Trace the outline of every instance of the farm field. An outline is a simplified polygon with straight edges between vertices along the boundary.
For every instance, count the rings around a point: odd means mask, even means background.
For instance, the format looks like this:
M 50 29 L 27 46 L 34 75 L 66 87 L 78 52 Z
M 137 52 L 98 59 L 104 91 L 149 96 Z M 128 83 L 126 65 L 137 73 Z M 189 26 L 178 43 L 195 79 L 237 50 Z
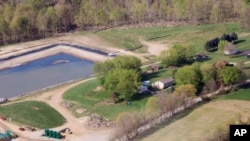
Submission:
M 236 32 L 242 41 L 235 46 L 241 51 L 249 49 L 250 36 L 249 31 L 242 30 L 240 26 L 236 23 L 228 23 L 226 24 L 216 24 L 218 25 L 211 24 L 196 26 L 168 27 L 170 28 L 162 27 L 132 28 L 130 29 L 113 29 L 90 33 L 88 33 L 99 37 L 114 45 L 114 46 L 125 50 L 129 50 L 133 52 L 138 49 L 147 48 L 146 46 L 142 46 L 140 42 L 141 39 L 150 42 L 155 42 L 165 44 L 168 46 L 176 44 L 191 44 L 195 46 L 197 53 L 206 52 L 204 49 L 204 45 L 206 41 L 216 37 L 219 37 L 225 33 L 229 33 Z M 103 91 L 95 91 L 99 84 L 97 80 L 93 80 L 75 87 L 68 91 L 64 95 L 64 99 L 74 102 L 74 106 L 70 109 L 77 118 L 83 115 L 79 114 L 75 111 L 80 108 L 86 109 L 91 112 L 98 113 L 107 118 L 111 119 L 115 119 L 117 115 L 121 112 L 130 111 L 142 111 L 145 104 L 149 96 L 139 96 L 138 100 L 132 101 L 132 105 L 128 106 L 123 102 L 113 105 L 102 105 L 103 101 L 111 99 L 111 91 L 101 90 Z M 211 63 L 212 63 L 218 60 L 225 60 L 231 62 L 249 61 L 245 56 L 231 58 L 228 56 L 224 56 L 223 53 L 216 51 L 218 52 L 207 52 L 207 55 L 212 59 L 205 61 Z M 149 80 L 153 82 L 160 79 L 171 76 L 174 68 L 165 68 L 143 78 L 142 77 L 142 81 Z M 73 36 L 78 36 L 82 34 L 80 33 L 76 34 Z M 85 36 L 86 32 L 82 35 Z
M 17 123 L 18 124 L 28 125 L 34 127 L 42 129 L 46 128 L 50 128 L 55 127 L 62 125 L 65 121 L 64 117 L 54 109 L 48 105 L 42 102 L 36 101 L 27 101 L 23 102 L 16 103 L 9 105 L 1 106 L 0 111 L 0 115 L 4 116 L 8 118 L 12 118 L 13 122 Z
M 216 37 L 221 37 L 225 33 L 229 33 L 236 32 L 238 35 L 241 42 L 235 45 L 239 51 L 243 51 L 250 48 L 249 44 L 250 42 L 250 31 L 241 29 L 240 25 L 236 23 L 229 23 L 225 24 L 210 24 L 198 26 L 194 26 L 168 27 L 169 28 L 163 27 L 152 27 L 142 28 L 120 29 L 114 29 L 102 31 L 93 34 L 97 35 L 102 38 L 118 47 L 128 50 L 135 51 L 139 49 L 145 48 L 146 51 L 147 46 L 143 46 L 140 42 L 141 39 L 146 41 L 153 42 L 159 42 L 167 46 L 172 46 L 175 44 L 187 44 L 194 45 L 196 49 L 196 53 L 206 52 L 204 49 L 205 42 Z M 226 60 L 232 62 L 247 61 L 247 57 L 238 57 L 232 58 L 225 56 L 221 53 L 217 51 L 218 52 L 208 52 L 207 55 L 212 59 L 207 62 L 214 62 L 219 59 L 222 60 Z
M 175 141 L 197 141 L 204 140 L 204 138 L 208 138 L 212 136 L 215 129 L 220 127 L 241 115 L 244 118 L 249 118 L 250 116 L 249 109 L 250 111 L 249 103 L 250 105 L 250 97 L 249 93 L 250 89 L 242 89 L 238 91 L 231 93 L 213 101 L 203 105 L 195 109 L 191 112 L 182 118 L 171 123 L 165 126 L 161 126 L 157 131 L 146 135 L 140 140 L 144 141 L 148 141 L 152 140 L 157 141 L 166 140 L 164 139 Z

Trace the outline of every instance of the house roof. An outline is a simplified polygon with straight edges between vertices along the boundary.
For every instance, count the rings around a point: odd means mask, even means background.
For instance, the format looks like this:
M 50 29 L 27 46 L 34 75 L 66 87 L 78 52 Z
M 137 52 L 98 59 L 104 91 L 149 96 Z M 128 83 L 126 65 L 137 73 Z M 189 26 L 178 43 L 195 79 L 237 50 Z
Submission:
M 202 56 L 206 57 L 207 56 L 206 53 L 202 52 L 196 55 L 198 56 Z
M 224 53 L 227 52 L 230 54 L 234 54 L 238 52 L 238 51 L 233 44 L 234 43 L 229 42 L 225 45 L 224 49 Z
M 168 83 L 174 81 L 173 77 L 168 77 L 170 78 L 166 78 L 159 80 L 159 81 L 163 83 Z

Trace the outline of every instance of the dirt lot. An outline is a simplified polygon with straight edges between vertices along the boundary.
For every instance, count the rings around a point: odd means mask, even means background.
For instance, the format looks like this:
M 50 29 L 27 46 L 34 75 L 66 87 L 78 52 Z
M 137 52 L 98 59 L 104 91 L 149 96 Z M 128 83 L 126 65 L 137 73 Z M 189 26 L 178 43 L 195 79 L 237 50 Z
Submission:
M 64 116 L 66 120 L 65 124 L 59 127 L 54 128 L 55 131 L 59 131 L 60 129 L 67 128 L 65 127 L 70 128 L 73 134 L 66 136 L 65 141 L 92 141 L 98 139 L 98 141 L 108 141 L 114 129 L 110 128 L 100 129 L 92 129 L 86 126 L 87 123 L 83 123 L 78 119 L 73 116 L 67 109 L 61 106 L 62 96 L 63 93 L 72 87 L 80 83 L 96 78 L 90 78 L 92 79 L 88 79 L 72 84 L 62 87 L 56 88 L 52 90 L 42 93 L 42 95 L 34 96 L 35 97 L 30 97 L 24 100 L 34 100 L 43 101 L 53 107 L 60 113 Z M 20 136 L 21 137 L 15 140 L 20 141 L 29 141 L 33 139 L 34 140 L 47 140 L 47 138 L 41 136 L 43 132 L 43 130 L 33 132 L 25 131 L 19 131 L 19 126 L 16 125 L 5 121 L 0 121 L 0 127 L 4 129 L 1 130 L 9 130 L 9 129 Z
M 72 130 L 73 134 L 66 136 L 65 141 L 91 141 L 95 140 L 102 141 L 108 141 L 112 134 L 113 129 L 108 128 L 104 129 L 91 129 L 86 126 L 86 123 L 82 123 L 79 119 L 75 118 L 70 112 L 70 111 L 61 106 L 60 104 L 62 100 L 62 94 L 69 89 L 74 86 L 85 81 L 91 80 L 87 79 L 77 83 L 71 84 L 61 87 L 56 88 L 42 93 L 41 95 L 29 97 L 24 100 L 34 100 L 43 101 L 53 107 L 65 117 L 66 123 L 60 127 L 56 127 L 55 130 L 59 130 L 66 127 Z M 18 44 L 10 45 L 7 47 L 0 48 L 0 54 L 1 56 L 5 55 L 9 53 L 14 53 L 18 51 L 21 51 L 28 48 L 33 47 L 50 44 L 54 42 L 62 41 L 73 42 L 77 43 L 91 47 L 99 48 L 111 52 L 117 52 L 122 55 L 130 55 L 135 56 L 139 58 L 143 61 L 147 61 L 143 56 L 135 53 L 123 50 L 113 46 L 111 43 L 109 43 L 94 35 L 86 35 L 82 36 L 78 35 L 65 35 L 67 36 L 53 38 L 45 39 L 29 42 L 22 43 Z M 46 138 L 41 136 L 44 130 L 40 131 L 31 132 L 27 131 L 21 131 L 17 128 L 21 127 L 14 124 L 4 121 L 0 121 L 0 131 L 9 129 L 18 134 L 20 138 L 14 140 L 21 141 L 28 141 L 35 140 L 33 141 L 45 140 L 49 140 Z M 168 46 L 160 43 L 157 43 L 142 41 L 142 44 L 148 46 L 149 52 L 154 55 L 158 55 L 162 49 L 168 49 Z M 28 59 L 33 59 L 32 56 Z M 13 63 L 19 63 L 11 61 Z

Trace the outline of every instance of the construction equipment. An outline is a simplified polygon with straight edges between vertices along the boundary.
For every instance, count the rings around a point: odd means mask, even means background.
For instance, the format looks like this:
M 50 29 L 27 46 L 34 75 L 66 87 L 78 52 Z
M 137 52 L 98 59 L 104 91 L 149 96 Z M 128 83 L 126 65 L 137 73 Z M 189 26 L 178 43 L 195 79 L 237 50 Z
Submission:
M 43 132 L 45 132 L 44 136 L 52 138 L 60 139 L 61 137 L 60 133 L 59 132 L 47 129 L 45 129 L 45 131 Z
M 0 133 L 0 141 L 11 141 L 9 140 L 14 139 L 18 137 L 17 135 L 13 133 L 9 130 L 6 130 L 4 134 L 2 133 Z
M 72 134 L 72 132 L 69 128 L 65 128 L 59 131 L 61 133 Z

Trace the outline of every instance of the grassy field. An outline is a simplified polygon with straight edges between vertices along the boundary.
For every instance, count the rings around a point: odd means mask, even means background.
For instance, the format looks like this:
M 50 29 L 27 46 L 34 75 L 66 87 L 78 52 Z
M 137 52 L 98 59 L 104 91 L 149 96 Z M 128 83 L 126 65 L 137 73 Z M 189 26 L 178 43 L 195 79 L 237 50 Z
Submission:
M 249 101 L 226 100 L 225 100 L 221 101 L 218 101 L 209 103 L 204 105 L 197 109 L 196 109 L 186 116 L 174 122 L 167 126 L 163 127 L 152 134 L 145 137 L 142 141 L 153 141 L 151 140 L 158 141 L 166 140 L 177 141 L 200 141 L 213 135 L 214 130 L 220 126 L 238 117 L 239 113 L 244 117 L 249 117 L 250 115 L 249 111 L 250 107 L 248 106 L 250 103 Z
M 227 95 L 223 96 L 217 100 L 216 100 L 197 108 L 178 120 L 176 120 L 165 126 L 161 126 L 154 130 L 154 132 L 150 132 L 141 139 L 140 140 L 144 141 L 148 141 L 152 140 L 157 141 L 165 140 L 178 141 L 199 141 L 212 135 L 214 130 L 218 127 L 226 123 L 230 120 L 237 118 L 240 114 L 244 117 L 250 117 L 250 113 L 248 112 L 250 109 L 249 105 L 250 103 L 250 88 L 246 89 L 242 89 Z
M 219 100 L 222 100 L 220 99 L 225 100 L 235 99 L 238 100 L 245 100 L 250 101 L 250 89 L 241 89 L 237 91 L 221 97 L 220 98 Z
M 9 118 L 12 118 L 13 121 L 17 123 L 27 125 L 38 128 L 42 129 L 45 128 L 49 128 L 58 126 L 62 125 L 65 121 L 64 117 L 54 109 L 48 105 L 42 102 L 34 101 L 24 101 L 26 102 L 15 103 L 10 105 L 2 106 L 0 108 L 0 115 L 3 115 Z
M 95 34 L 112 43 L 119 47 L 129 50 L 135 50 L 139 48 L 144 48 L 139 41 L 140 38 L 144 39 L 144 40 L 156 42 L 160 41 L 160 42 L 172 45 L 177 44 L 191 44 L 195 46 L 197 53 L 205 52 L 204 47 L 205 42 L 216 37 L 221 37 L 225 33 L 230 33 L 235 32 L 238 34 L 239 38 L 242 42 L 235 45 L 240 51 L 247 49 L 250 49 L 250 31 L 242 30 L 238 23 L 230 23 L 226 24 L 216 24 L 218 25 L 210 24 L 198 26 L 180 26 L 165 28 L 167 27 L 158 27 L 136 28 L 124 29 L 120 30 L 116 29 L 107 30 L 95 33 Z M 222 53 L 216 52 L 207 53 L 212 59 L 208 62 L 214 62 L 219 59 L 231 61 L 235 62 L 240 61 L 246 61 L 247 59 L 246 57 L 242 57 L 230 58 L 228 56 L 224 56 Z
M 72 108 L 73 113 L 77 116 L 81 116 L 74 111 L 78 108 L 82 108 L 87 109 L 92 113 L 98 113 L 106 118 L 110 119 L 115 120 L 117 115 L 121 112 L 130 111 L 141 111 L 143 108 L 148 98 L 143 96 L 138 96 L 138 98 L 134 100 L 133 100 L 131 105 L 127 105 L 123 102 L 117 104 L 113 104 L 107 105 L 102 103 L 103 100 L 109 100 L 112 98 L 110 97 L 111 91 L 110 91 L 105 90 L 101 91 L 95 91 L 96 87 L 99 85 L 98 80 L 92 80 L 85 83 L 83 83 L 67 91 L 62 97 L 66 100 L 77 102 L 76 106 Z

